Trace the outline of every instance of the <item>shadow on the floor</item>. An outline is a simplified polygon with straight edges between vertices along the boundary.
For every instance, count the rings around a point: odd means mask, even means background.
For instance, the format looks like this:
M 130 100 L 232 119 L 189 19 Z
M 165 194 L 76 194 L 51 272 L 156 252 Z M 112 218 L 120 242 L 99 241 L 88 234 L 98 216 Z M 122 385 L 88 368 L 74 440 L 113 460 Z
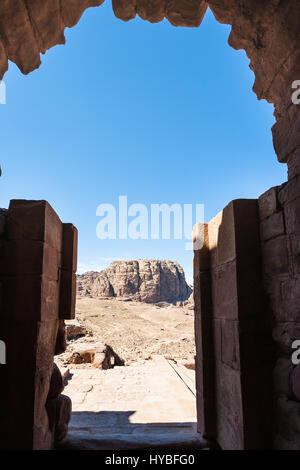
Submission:
M 135 411 L 111 411 L 89 412 L 79 412 L 77 411 L 72 413 L 72 419 L 70 423 L 68 436 L 57 447 L 57 449 L 70 450 L 102 450 L 153 449 L 167 450 L 178 449 L 196 449 L 207 448 L 208 444 L 197 431 L 195 422 L 166 422 L 136 423 L 131 422 L 130 419 L 135 413 Z

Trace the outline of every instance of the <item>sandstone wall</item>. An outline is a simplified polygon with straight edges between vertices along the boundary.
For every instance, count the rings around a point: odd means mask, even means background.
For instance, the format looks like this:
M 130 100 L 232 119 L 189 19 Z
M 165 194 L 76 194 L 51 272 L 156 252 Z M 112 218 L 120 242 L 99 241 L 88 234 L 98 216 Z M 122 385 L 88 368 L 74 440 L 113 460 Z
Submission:
M 125 21 L 131 20 L 138 15 L 143 19 L 155 23 L 167 18 L 173 26 L 196 27 L 200 25 L 209 6 L 219 22 L 233 25 L 229 38 L 229 44 L 236 49 L 244 49 L 250 60 L 250 67 L 255 73 L 254 91 L 260 99 L 265 99 L 275 104 L 275 114 L 277 122 L 273 128 L 274 146 L 280 161 L 285 162 L 300 144 L 300 113 L 298 108 L 291 103 L 292 82 L 300 79 L 300 43 L 299 39 L 300 11 L 300 0 L 206 0 L 172 0 L 167 2 L 156 0 L 112 0 L 112 6 L 116 16 Z M 86 8 L 101 5 L 105 0 L 3 0 L 0 4 L 0 80 L 8 68 L 9 59 L 17 64 L 23 73 L 29 73 L 41 65 L 40 54 L 57 44 L 65 44 L 64 28 L 72 27 L 78 22 Z
M 1 449 L 50 449 L 56 439 L 60 438 L 66 433 L 71 407 L 69 399 L 61 395 L 62 383 L 60 375 L 53 366 L 53 357 L 56 352 L 61 352 L 61 337 L 58 333 L 61 328 L 63 319 L 75 317 L 75 282 L 77 239 L 76 229 L 70 224 L 63 224 L 49 204 L 44 201 L 31 201 L 15 200 L 10 203 L 6 219 L 5 230 L 0 241 L 0 281 L 1 289 L 0 338 L 5 341 L 7 350 L 6 365 L 1 366 L 0 411 Z M 2 219 L 0 212 L 0 224 Z
M 196 370 L 198 429 L 204 436 L 216 441 L 224 449 L 259 449 L 270 448 L 272 444 L 272 398 L 271 376 L 274 359 L 270 323 L 264 307 L 264 298 L 262 286 L 258 207 L 257 200 L 234 200 L 204 227 L 204 245 L 202 249 L 195 251 L 194 264 L 195 330 L 196 342 Z
M 197 356 L 196 361 L 198 416 L 199 431 L 216 440 L 224 449 L 256 448 L 269 446 L 279 449 L 300 449 L 300 365 L 292 363 L 293 342 L 300 339 L 300 169 L 298 163 L 299 149 L 289 159 L 289 181 L 280 186 L 269 189 L 258 200 L 257 217 L 249 205 L 249 200 L 240 211 L 235 200 L 205 226 L 205 241 L 203 249 L 195 252 L 194 267 L 195 324 Z M 264 423 L 258 423 L 271 404 Z M 252 431 L 258 426 L 254 434 L 258 441 L 252 441 Z
M 289 160 L 289 181 L 281 186 L 272 188 L 259 198 L 261 226 L 261 242 L 262 246 L 265 289 L 269 300 L 269 307 L 272 314 L 273 326 L 273 338 L 276 344 L 277 354 L 273 380 L 274 388 L 274 414 L 276 418 L 274 433 L 274 446 L 279 449 L 300 449 L 300 365 L 292 364 L 292 342 L 300 339 L 300 183 L 300 170 L 299 165 L 300 147 Z

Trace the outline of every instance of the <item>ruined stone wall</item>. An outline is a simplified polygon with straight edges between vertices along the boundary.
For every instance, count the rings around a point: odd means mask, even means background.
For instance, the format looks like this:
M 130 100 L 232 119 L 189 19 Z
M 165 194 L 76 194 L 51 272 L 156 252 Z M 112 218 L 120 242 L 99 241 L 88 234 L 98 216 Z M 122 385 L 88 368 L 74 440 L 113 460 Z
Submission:
M 272 188 L 262 195 L 259 199 L 261 226 L 261 237 L 265 291 L 269 301 L 273 325 L 273 336 L 276 346 L 276 362 L 273 375 L 273 391 L 275 424 L 274 429 L 274 446 L 278 449 L 300 449 L 300 365 L 292 364 L 292 355 L 294 351 L 292 347 L 293 342 L 300 339 L 300 183 L 300 169 L 299 164 L 300 148 L 289 158 L 289 181 L 281 186 Z
M 0 337 L 6 344 L 6 364 L 1 366 L 0 411 L 1 449 L 48 449 L 52 447 L 56 439 L 61 438 L 67 429 L 66 425 L 70 417 L 71 404 L 68 398 L 61 395 L 63 386 L 60 374 L 53 365 L 54 354 L 61 351 L 61 337 L 59 333 L 64 319 L 71 318 L 75 315 L 77 231 L 71 224 L 62 224 L 56 213 L 46 201 L 13 200 L 6 214 L 6 221 L 0 244 L 0 280 L 1 290 Z
M 300 449 L 300 365 L 293 363 L 292 356 L 295 351 L 292 342 L 300 340 L 300 172 L 299 162 L 300 148 L 289 157 L 288 170 L 289 180 L 280 186 L 269 189 L 257 201 L 244 201 L 244 205 L 239 208 L 240 202 L 235 200 L 205 226 L 203 248 L 195 252 L 194 267 L 195 325 L 197 357 L 196 364 L 198 415 L 199 431 L 208 437 L 215 439 L 225 449 L 265 448 L 272 447 L 276 449 Z M 263 415 L 270 408 L 263 421 Z
M 198 430 L 206 437 L 216 441 L 224 449 L 263 449 L 272 447 L 272 397 L 271 377 L 274 358 L 269 318 L 265 311 L 262 285 L 259 228 L 258 205 L 256 200 L 234 200 L 208 224 L 204 224 L 204 244 L 201 250 L 195 250 L 194 265 L 195 330 L 196 342 L 196 372 L 198 423 Z

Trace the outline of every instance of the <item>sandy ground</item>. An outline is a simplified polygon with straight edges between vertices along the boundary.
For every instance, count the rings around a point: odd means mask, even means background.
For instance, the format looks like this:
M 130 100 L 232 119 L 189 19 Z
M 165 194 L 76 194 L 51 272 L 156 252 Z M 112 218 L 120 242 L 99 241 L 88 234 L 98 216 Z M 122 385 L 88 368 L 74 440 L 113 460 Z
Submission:
M 159 355 L 189 363 L 193 363 L 195 354 L 194 333 L 194 312 L 187 306 L 177 306 L 170 304 L 162 304 L 162 306 L 137 302 L 112 299 L 107 300 L 78 297 L 76 307 L 76 318 L 84 325 L 93 332 L 94 339 L 110 345 L 115 351 L 128 365 L 133 362 L 147 360 L 153 355 Z
M 196 400 L 194 362 L 195 349 L 194 340 L 194 312 L 190 303 L 181 306 L 166 304 L 155 305 L 114 299 L 103 300 L 84 297 L 77 298 L 76 321 L 89 332 L 84 336 L 70 341 L 66 353 L 56 357 L 56 361 L 66 375 L 64 393 L 72 399 L 72 417 L 67 438 L 62 444 L 62 448 L 75 449 L 99 449 L 170 448 L 202 448 L 206 445 L 196 430 Z M 96 367 L 91 363 L 74 364 L 63 359 L 73 350 L 78 351 L 81 345 L 86 349 L 92 348 L 98 342 L 108 344 L 125 362 L 126 367 L 118 366 L 104 370 Z

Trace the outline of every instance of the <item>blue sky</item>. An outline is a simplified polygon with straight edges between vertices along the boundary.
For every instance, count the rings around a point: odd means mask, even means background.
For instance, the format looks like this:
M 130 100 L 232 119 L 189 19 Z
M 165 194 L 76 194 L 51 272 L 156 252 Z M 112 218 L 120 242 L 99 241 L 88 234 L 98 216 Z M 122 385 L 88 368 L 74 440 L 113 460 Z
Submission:
M 249 61 L 243 51 L 235 51 L 226 44 L 230 27 L 218 24 L 209 11 L 199 29 L 174 28 L 166 20 L 154 26 L 137 18 L 127 24 L 115 19 L 108 0 L 102 7 L 89 9 L 75 28 L 66 31 L 67 45 L 54 47 L 43 56 L 41 68 L 25 78 L 12 63 L 4 79 L 7 87 L 7 105 L 0 105 L 1 135 L 1 207 L 7 207 L 11 198 L 47 199 L 64 222 L 72 222 L 79 230 L 79 271 L 104 269 L 112 259 L 158 258 L 176 260 L 182 265 L 189 280 L 192 276 L 192 252 L 185 251 L 185 240 L 99 240 L 96 236 L 96 207 L 103 202 L 117 205 L 119 195 L 127 195 L 129 203 L 143 203 L 149 207 L 153 203 L 205 204 L 205 219 L 209 220 L 231 200 L 237 198 L 256 198 L 268 188 L 286 180 L 286 166 L 278 163 L 273 148 L 270 128 L 274 123 L 273 106 L 257 99 L 252 90 L 254 76 L 248 67 Z

